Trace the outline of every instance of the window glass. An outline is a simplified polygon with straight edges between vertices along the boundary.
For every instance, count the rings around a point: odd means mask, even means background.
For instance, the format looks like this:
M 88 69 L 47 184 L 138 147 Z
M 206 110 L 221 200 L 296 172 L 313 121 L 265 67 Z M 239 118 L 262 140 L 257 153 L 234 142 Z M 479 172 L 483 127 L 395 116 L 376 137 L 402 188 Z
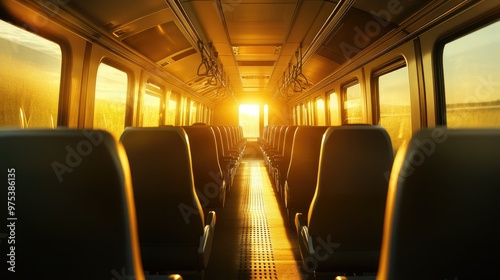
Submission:
M 380 76 L 376 77 L 378 86 L 377 90 L 379 99 L 378 101 L 379 107 L 379 124 L 385 128 L 390 136 L 394 149 L 397 150 L 401 144 L 410 139 L 411 135 L 411 118 L 410 95 L 410 91 L 408 71 L 406 65 L 405 67 L 386 73 Z
M 191 101 L 190 110 L 190 124 L 192 124 L 198 122 L 197 115 L 197 103 L 193 101 Z
M 128 84 L 128 76 L 125 72 L 104 63 L 101 63 L 98 69 L 96 80 L 96 84 L 94 110 L 94 120 L 93 127 L 97 129 L 103 129 L 107 130 L 118 139 L 121 135 L 125 126 L 125 119 Z
M 239 106 L 239 124 L 242 128 L 245 138 L 255 138 L 255 139 L 259 137 L 259 116 L 260 114 L 259 105 L 251 104 L 243 104 Z
M 205 106 L 201 104 L 200 105 L 200 111 L 201 109 L 200 115 L 201 119 L 200 121 L 204 123 L 209 124 L 208 117 L 208 108 Z
M 316 106 L 316 125 L 320 126 L 324 126 L 325 124 L 325 106 L 323 98 L 319 97 L 315 100 Z
M 269 107 L 266 103 L 264 106 L 264 121 L 263 119 L 264 127 L 265 127 L 269 125 L 268 121 L 269 113 Z
M 314 125 L 314 102 L 310 100 L 311 101 L 308 101 L 306 106 L 307 112 L 307 124 L 310 125 Z
M 188 106 L 188 101 L 187 97 L 181 96 L 181 98 L 180 103 L 181 101 L 180 110 L 180 125 L 189 125 L 188 121 L 189 123 L 188 116 L 189 118 L 188 111 L 189 107 Z
M 170 99 L 168 102 L 168 108 L 166 122 L 167 125 L 176 125 L 177 105 L 177 95 L 173 93 L 171 94 L 170 95 Z
M 143 118 L 143 126 L 146 127 L 155 127 L 159 125 L 160 123 L 161 97 L 157 95 L 147 93 L 144 95 L 143 108 L 142 106 Z
M 338 96 L 336 92 L 334 92 L 329 95 L 329 103 L 330 121 L 330 125 L 334 126 L 335 125 L 341 125 L 341 121 L 339 115 L 339 107 Z
M 299 124 L 297 116 L 296 107 L 293 107 L 292 110 L 292 116 L 293 124 L 297 125 L 298 124 Z
M 55 128 L 57 124 L 61 76 L 62 58 L 62 53 L 59 45 L 43 38 L 0 20 L 0 126 L 5 127 L 36 128 Z
M 302 105 L 297 105 L 295 108 L 296 114 L 296 118 L 297 122 L 295 122 L 299 125 L 303 125 L 304 124 L 302 118 Z
M 361 106 L 362 106 L 361 94 L 360 83 L 355 84 L 344 87 L 343 104 L 343 124 L 349 124 L 362 123 L 363 121 L 362 114 L 362 110 Z
M 309 121 L 308 119 L 309 115 L 308 108 L 308 103 L 304 103 L 306 104 L 302 104 L 302 124 L 307 125 L 309 125 Z
M 500 36 L 500 22 L 496 22 L 448 43 L 443 48 L 443 66 L 445 95 L 446 117 L 447 126 L 452 127 L 500 127 L 500 121 Z

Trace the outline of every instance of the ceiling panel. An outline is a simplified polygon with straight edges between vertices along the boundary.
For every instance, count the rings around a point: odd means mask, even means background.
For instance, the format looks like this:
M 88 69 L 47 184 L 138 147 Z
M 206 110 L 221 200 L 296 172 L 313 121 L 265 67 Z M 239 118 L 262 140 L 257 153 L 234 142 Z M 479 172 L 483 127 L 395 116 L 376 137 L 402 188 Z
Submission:
M 366 0 L 325 1 L 321 0 L 142 0 L 71 0 L 63 7 L 80 19 L 85 18 L 85 24 L 91 26 L 90 30 L 103 30 L 116 42 L 126 47 L 132 52 L 159 65 L 170 75 L 182 82 L 194 92 L 213 100 L 220 100 L 224 92 L 234 91 L 234 96 L 252 94 L 274 96 L 284 77 L 297 62 L 296 51 L 302 46 L 305 56 L 303 71 L 311 85 L 318 83 L 333 73 L 344 63 L 406 21 L 416 11 L 428 4 L 431 0 L 420 1 L 404 0 L 394 2 Z M 199 76 L 198 69 L 202 59 L 198 44 L 199 39 L 203 44 L 205 58 L 210 53 L 229 84 L 225 90 L 220 90 L 220 85 L 210 85 L 208 78 Z M 328 19 L 339 20 L 339 24 L 329 24 Z M 342 11 L 337 14 L 333 11 Z
M 179 52 L 192 48 L 192 46 L 179 29 L 174 22 L 167 22 L 160 25 L 155 26 L 143 31 L 128 37 L 123 40 L 126 44 L 132 47 L 152 60 L 156 62 L 159 61 Z M 153 44 L 150 42 L 156 42 Z

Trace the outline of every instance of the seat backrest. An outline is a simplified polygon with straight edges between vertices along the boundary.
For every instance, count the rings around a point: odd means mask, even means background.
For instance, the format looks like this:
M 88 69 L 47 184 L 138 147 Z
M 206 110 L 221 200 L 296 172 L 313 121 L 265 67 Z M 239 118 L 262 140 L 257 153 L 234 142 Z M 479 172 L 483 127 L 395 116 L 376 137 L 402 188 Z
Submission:
M 225 126 L 219 126 L 221 133 L 224 146 L 224 149 L 229 155 L 233 149 L 232 145 L 231 144 L 229 131 L 227 127 Z
M 414 134 L 410 142 L 399 149 L 390 178 L 383 244 L 378 279 L 493 279 L 498 277 L 497 264 L 497 257 L 500 250 L 500 225 L 498 221 L 500 210 L 500 129 L 448 129 L 439 127 L 420 131 Z
M 211 126 L 185 126 L 184 129 L 188 136 L 190 148 L 195 186 L 201 203 L 204 208 L 220 208 L 224 206 L 225 192 L 224 177 L 220 166 L 215 135 Z
M 204 226 L 204 213 L 195 190 L 191 161 L 191 153 L 187 135 L 183 128 L 177 127 L 162 127 L 158 128 L 126 128 L 120 139 L 124 146 L 129 159 L 132 176 L 137 212 L 138 229 L 144 269 L 148 271 L 153 271 L 173 269 L 193 269 L 200 268 L 197 251 Z
M 274 137 L 273 137 L 271 150 L 279 152 L 280 148 L 279 149 L 280 144 L 280 140 L 282 136 L 282 130 L 283 132 L 286 130 L 286 126 L 282 125 L 278 126 L 277 126 L 274 132 Z
M 278 176 L 276 183 L 277 184 L 278 192 L 282 193 L 284 181 L 286 178 L 287 173 L 290 161 L 292 149 L 293 139 L 298 126 L 288 126 L 285 132 L 284 139 L 283 143 L 282 160 L 276 163 L 278 170 L 277 176 Z
M 219 163 L 221 166 L 221 168 L 223 168 L 222 164 L 224 161 L 224 157 L 227 156 L 224 152 L 224 149 L 222 135 L 220 129 L 220 127 L 216 126 L 211 126 L 211 127 L 213 130 L 217 146 L 217 151 L 219 159 Z
M 273 132 L 275 126 L 271 125 L 268 125 L 266 128 L 265 136 L 264 140 L 262 144 L 265 146 L 267 146 L 271 144 L 271 139 Z
M 269 129 L 269 125 L 268 125 L 264 126 L 264 127 L 262 131 L 262 135 L 258 140 L 260 145 L 262 145 L 265 141 L 266 137 L 267 139 Z
M 356 126 L 346 126 L 332 127 L 327 130 L 323 139 L 320 156 L 316 191 L 309 208 L 308 221 L 309 232 L 315 243 L 318 239 L 325 240 L 330 240 L 338 246 L 334 252 L 318 264 L 318 269 L 339 272 L 377 272 L 383 230 L 383 223 L 387 192 L 388 180 L 387 175 L 391 170 L 393 159 L 393 150 L 390 138 L 385 129 L 379 126 Z M 347 257 L 339 252 L 349 252 Z
M 288 127 L 289 126 L 285 125 L 283 127 L 282 125 L 278 132 L 279 133 L 277 137 L 276 148 L 276 154 L 281 155 L 282 155 L 283 151 L 283 147 L 284 139 L 285 134 Z
M 267 142 L 266 145 L 266 150 L 273 149 L 277 133 L 277 132 L 281 127 L 282 126 L 278 126 L 274 125 L 276 126 L 271 126 L 269 133 L 269 137 Z
M 21 279 L 111 279 L 115 277 L 130 277 L 135 275 L 136 279 L 144 279 L 138 245 L 135 212 L 130 175 L 127 159 L 122 147 L 108 132 L 96 130 L 35 130 L 0 130 L 0 168 L 5 175 L 4 188 L 0 193 L 0 199 L 6 203 L 0 215 L 7 226 L 10 240 L 2 240 L 2 253 L 7 256 L 7 267 L 12 268 L 15 273 L 4 271 Z
M 235 140 L 234 129 L 233 130 L 232 126 L 225 126 L 227 132 L 229 144 L 229 148 L 237 150 L 237 145 Z
M 296 131 L 298 127 L 299 126 L 295 126 L 291 125 L 293 126 L 288 126 L 285 132 L 284 138 L 283 141 L 283 148 L 282 155 L 284 159 L 284 162 L 283 160 L 285 166 L 288 166 L 290 159 L 292 150 L 293 140 Z
M 244 128 L 240 125 L 238 125 L 237 128 L 238 134 L 238 138 L 240 142 L 246 142 L 246 140 L 244 136 L 243 129 Z
M 286 179 L 288 187 L 285 191 L 285 203 L 287 208 L 302 209 L 308 209 L 315 191 L 316 185 L 320 151 L 322 138 L 324 133 L 328 127 L 326 126 L 299 126 L 296 131 L 293 140 L 291 157 Z

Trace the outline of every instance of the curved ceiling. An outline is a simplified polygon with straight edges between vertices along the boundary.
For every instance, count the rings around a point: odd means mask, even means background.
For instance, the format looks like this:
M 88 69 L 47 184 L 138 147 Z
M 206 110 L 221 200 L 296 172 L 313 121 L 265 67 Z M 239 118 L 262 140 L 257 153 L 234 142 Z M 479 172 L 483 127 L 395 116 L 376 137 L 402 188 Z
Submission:
M 316 0 L 149 0 L 142 1 L 130 0 L 71 0 L 66 5 L 66 11 L 95 29 L 101 30 L 123 46 L 153 62 L 188 87 L 199 96 L 215 102 L 231 96 L 237 98 L 249 96 L 261 98 L 282 97 L 286 98 L 307 92 L 309 88 L 332 74 L 343 64 L 399 26 L 432 1 L 392 0 L 383 1 L 361 0 L 328 1 Z M 302 74 L 294 80 L 291 73 Z

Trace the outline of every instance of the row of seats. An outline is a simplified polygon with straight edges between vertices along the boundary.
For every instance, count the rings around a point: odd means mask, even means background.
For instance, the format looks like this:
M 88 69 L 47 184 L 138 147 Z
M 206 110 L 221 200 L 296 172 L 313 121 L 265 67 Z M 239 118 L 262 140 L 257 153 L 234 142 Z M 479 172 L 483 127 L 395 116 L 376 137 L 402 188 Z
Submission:
M 314 194 L 317 176 L 319 155 L 323 136 L 328 127 L 326 126 L 273 126 L 265 128 L 263 137 L 260 144 L 261 149 L 268 172 L 276 191 L 286 207 L 288 219 L 287 220 L 289 226 L 293 226 L 295 214 L 299 212 L 306 213 Z
M 212 126 L 188 127 L 127 128 L 118 143 L 109 133 L 99 130 L 78 130 L 68 129 L 46 130 L 0 130 L 0 169 L 4 170 L 6 186 L 0 197 L 6 204 L 1 216 L 7 223 L 7 234 L 1 236 L 2 254 L 6 255 L 9 269 L 2 271 L 23 280 L 29 277 L 60 279 L 182 279 L 169 273 L 179 273 L 188 278 L 192 276 L 200 279 L 209 259 L 215 227 L 216 215 L 212 208 L 223 207 L 223 200 L 218 192 L 226 180 L 218 163 L 219 156 L 214 131 L 220 131 Z M 209 199 L 207 204 L 197 195 L 202 188 L 210 190 L 205 195 Z M 206 149 L 193 150 L 190 145 L 199 146 L 202 141 Z M 195 167 L 202 159 L 207 163 L 204 169 Z M 233 154 L 242 152 L 231 146 Z M 198 182 L 207 184 L 203 187 L 195 186 Z M 211 170 L 211 166 L 216 163 L 218 169 Z M 214 149 L 209 149 L 210 143 L 214 143 Z M 207 183 L 208 177 L 214 179 Z
M 317 164 L 302 165 L 302 169 L 317 170 L 314 194 L 305 212 L 300 212 L 294 217 L 304 269 L 314 272 L 316 278 L 339 279 L 472 279 L 498 277 L 495 267 L 495 256 L 500 248 L 500 227 L 496 222 L 496 217 L 500 210 L 500 205 L 496 201 L 500 193 L 500 130 L 475 130 L 436 128 L 416 132 L 410 142 L 400 148 L 394 162 L 390 139 L 384 129 L 377 126 L 360 125 L 327 128 L 322 136 Z M 296 146 L 299 142 L 294 140 L 291 157 L 297 148 L 302 156 L 317 156 L 309 151 L 310 147 Z M 265 156 L 267 141 L 263 138 L 260 143 Z M 301 126 L 295 129 L 295 137 L 300 136 Z M 273 127 L 268 127 L 266 136 L 272 135 Z M 274 134 L 282 129 L 276 126 Z
M 306 212 L 296 214 L 295 221 L 302 256 L 304 260 L 314 259 L 320 256 L 325 257 L 314 266 L 315 275 L 319 278 L 324 273 L 326 277 L 331 273 L 375 273 L 378 267 L 388 184 L 386 174 L 390 173 L 393 161 L 393 151 L 390 139 L 385 129 L 379 126 L 359 126 L 351 126 L 331 127 L 326 130 L 322 141 L 318 167 L 317 178 L 313 197 Z M 330 244 L 329 248 L 320 245 L 325 243 Z
M 190 140 L 190 146 L 192 154 L 193 168 L 195 183 L 199 197 L 202 201 L 203 207 L 209 209 L 216 208 L 220 208 L 224 206 L 226 194 L 230 189 L 233 183 L 235 175 L 241 161 L 246 145 L 246 141 L 242 133 L 242 128 L 239 126 L 210 126 L 198 123 L 192 126 L 183 126 Z
M 164 274 L 172 272 L 179 273 L 184 276 L 201 275 L 208 264 L 211 250 L 216 218 L 215 210 L 224 207 L 227 188 L 226 181 L 231 183 L 244 150 L 245 144 L 238 135 L 236 127 L 223 127 L 198 124 L 191 126 L 151 128 L 126 128 L 120 139 L 127 153 L 132 174 L 139 232 L 139 238 L 143 267 L 146 271 Z M 158 212 L 166 214 L 158 217 Z
M 384 214 L 387 192 L 387 175 L 390 171 L 393 161 L 393 148 L 389 137 L 385 129 L 379 126 L 363 125 L 350 125 L 337 127 L 317 126 L 281 126 L 267 128 L 271 143 L 274 136 L 282 146 L 274 148 L 282 153 L 282 158 L 289 158 L 288 168 L 279 165 L 282 161 L 275 162 L 275 158 L 268 147 L 261 145 L 271 178 L 286 207 L 288 224 L 296 226 L 301 254 L 304 266 L 313 271 L 318 278 L 335 273 L 373 273 L 377 271 L 380 252 Z M 322 244 L 330 244 L 326 248 Z

